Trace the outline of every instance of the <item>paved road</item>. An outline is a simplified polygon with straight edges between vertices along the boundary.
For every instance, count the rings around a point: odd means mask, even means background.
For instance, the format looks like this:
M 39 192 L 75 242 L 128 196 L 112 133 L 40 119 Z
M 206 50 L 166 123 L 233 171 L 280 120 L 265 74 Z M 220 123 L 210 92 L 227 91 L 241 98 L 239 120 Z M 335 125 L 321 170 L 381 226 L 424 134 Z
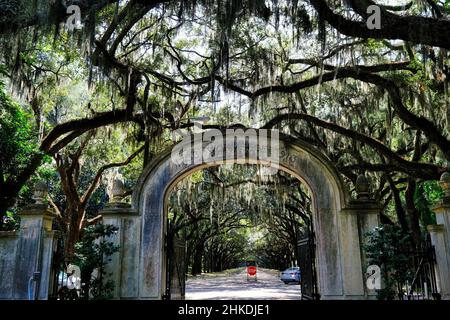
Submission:
M 259 300 L 300 300 L 300 286 L 291 284 L 285 285 L 274 272 L 258 268 L 258 281 L 247 281 L 246 276 L 245 269 L 237 273 L 229 275 L 221 274 L 214 277 L 209 276 L 192 278 L 188 279 L 186 285 L 186 300 L 233 300 L 237 299 L 246 300 L 252 299 Z

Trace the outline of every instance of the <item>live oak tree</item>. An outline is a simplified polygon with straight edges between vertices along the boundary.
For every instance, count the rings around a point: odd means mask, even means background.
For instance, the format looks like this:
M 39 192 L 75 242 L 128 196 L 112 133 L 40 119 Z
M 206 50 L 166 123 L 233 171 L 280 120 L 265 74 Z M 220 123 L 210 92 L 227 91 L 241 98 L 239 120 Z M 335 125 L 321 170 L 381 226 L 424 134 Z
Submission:
M 99 139 L 95 137 L 100 133 L 92 131 L 80 138 L 81 141 L 74 146 L 71 145 L 55 155 L 55 165 L 60 181 L 59 185 L 64 196 L 64 202 L 57 204 L 50 196 L 50 203 L 57 216 L 57 221 L 66 241 L 64 246 L 66 259 L 70 261 L 73 257 L 75 245 L 81 238 L 83 229 L 88 226 L 101 222 L 102 216 L 98 215 L 90 218 L 87 214 L 88 206 L 93 195 L 99 187 L 102 181 L 103 176 L 107 173 L 109 169 L 118 168 L 125 166 L 132 162 L 143 150 L 143 146 L 140 147 L 124 160 L 116 162 L 110 161 L 115 157 L 111 151 L 121 154 L 122 152 L 110 144 L 106 143 L 105 139 Z M 110 150 L 101 150 L 105 143 Z M 111 160 L 100 159 L 102 156 L 110 157 Z M 94 171 L 90 178 L 86 171 Z
M 307 190 L 298 180 L 281 171 L 269 176 L 262 174 L 264 168 L 247 165 L 233 165 L 235 166 L 215 167 L 197 172 L 178 183 L 171 192 L 169 198 L 169 219 L 167 239 L 177 238 L 186 241 L 187 249 L 186 265 L 193 275 L 203 272 L 215 272 L 236 267 L 249 257 L 256 257 L 265 267 L 282 269 L 299 262 L 297 247 L 298 241 L 311 235 L 312 229 L 311 199 Z M 171 246 L 171 239 L 166 244 Z

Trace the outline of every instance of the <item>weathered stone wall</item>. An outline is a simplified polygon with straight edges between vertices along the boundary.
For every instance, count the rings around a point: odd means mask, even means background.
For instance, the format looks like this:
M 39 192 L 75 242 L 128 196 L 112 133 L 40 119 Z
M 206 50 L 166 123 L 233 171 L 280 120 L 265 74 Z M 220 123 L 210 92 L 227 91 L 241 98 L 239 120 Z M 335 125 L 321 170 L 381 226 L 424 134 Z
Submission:
M 140 230 L 141 220 L 136 211 L 131 208 L 131 206 L 124 203 L 117 202 L 109 203 L 100 213 L 103 217 L 104 224 L 113 225 L 118 227 L 118 232 L 107 240 L 119 246 L 119 251 L 112 256 L 110 263 L 107 264 L 106 269 L 107 274 L 111 274 L 110 279 L 114 281 L 115 288 L 114 297 L 125 299 L 138 299 L 138 278 L 140 238 Z
M 19 239 L 19 236 L 17 232 L 0 232 L 0 299 L 12 299 L 14 291 L 14 278 L 16 259 L 17 248 Z
M 51 266 L 55 241 L 55 234 L 51 229 L 53 212 L 48 209 L 46 205 L 40 204 L 30 206 L 20 212 L 21 220 L 20 231 L 16 232 L 0 232 L 0 299 L 9 299 L 20 300 L 35 299 L 44 300 L 48 299 L 50 283 Z

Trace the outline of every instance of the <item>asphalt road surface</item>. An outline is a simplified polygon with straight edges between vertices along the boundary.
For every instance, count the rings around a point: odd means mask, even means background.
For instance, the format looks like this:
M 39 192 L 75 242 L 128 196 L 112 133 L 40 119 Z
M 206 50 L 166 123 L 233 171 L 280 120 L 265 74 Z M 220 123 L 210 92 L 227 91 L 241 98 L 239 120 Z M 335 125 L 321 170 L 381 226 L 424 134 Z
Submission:
M 258 268 L 257 281 L 252 280 L 247 281 L 245 268 L 234 274 L 222 274 L 202 276 L 188 279 L 186 283 L 186 300 L 234 300 L 238 299 L 243 300 L 300 300 L 300 286 L 292 284 L 287 285 L 283 283 L 275 272 Z

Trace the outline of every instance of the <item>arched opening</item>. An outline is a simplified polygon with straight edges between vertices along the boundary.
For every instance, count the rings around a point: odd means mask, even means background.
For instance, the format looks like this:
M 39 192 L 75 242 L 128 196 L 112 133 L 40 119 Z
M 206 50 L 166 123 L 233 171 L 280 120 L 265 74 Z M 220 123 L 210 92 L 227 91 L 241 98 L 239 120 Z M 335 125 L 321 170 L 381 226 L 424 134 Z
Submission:
M 280 138 L 279 153 L 279 168 L 295 177 L 307 186 L 313 196 L 313 220 L 316 236 L 316 254 L 320 294 L 323 299 L 362 299 L 367 296 L 362 267 L 361 234 L 358 223 L 358 215 L 345 209 L 348 201 L 345 187 L 332 163 L 324 155 L 308 144 L 300 141 L 294 141 L 283 134 Z M 140 252 L 137 282 L 139 299 L 162 299 L 165 293 L 166 269 L 164 244 L 166 202 L 167 193 L 173 184 L 192 173 L 212 165 L 201 163 L 178 164 L 171 161 L 171 150 L 167 150 L 149 164 L 142 174 L 134 195 L 133 206 L 138 209 L 140 217 Z M 224 153 L 223 161 L 226 163 L 238 161 L 251 164 L 268 164 L 253 156 L 249 149 L 251 145 L 259 147 L 258 135 L 246 136 L 245 152 L 241 158 L 236 158 L 234 153 Z M 205 141 L 203 134 L 193 138 L 193 145 L 197 143 L 206 148 L 211 144 Z M 230 147 L 236 149 L 236 144 Z
M 197 171 L 171 185 L 167 192 L 165 218 L 165 256 L 166 266 L 165 297 L 172 299 L 279 299 L 288 300 L 319 298 L 317 282 L 314 239 L 313 215 L 313 199 L 309 188 L 285 171 L 262 165 L 238 164 L 227 164 L 208 167 Z M 251 271 L 254 265 L 256 273 Z

